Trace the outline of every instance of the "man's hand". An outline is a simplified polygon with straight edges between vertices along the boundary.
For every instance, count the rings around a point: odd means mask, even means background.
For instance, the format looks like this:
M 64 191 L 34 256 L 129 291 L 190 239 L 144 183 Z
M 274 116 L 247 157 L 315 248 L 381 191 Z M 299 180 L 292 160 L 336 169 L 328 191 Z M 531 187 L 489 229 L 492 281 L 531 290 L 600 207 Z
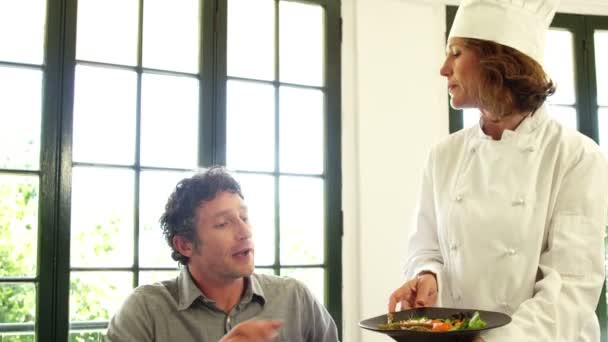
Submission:
M 283 321 L 271 320 L 249 320 L 238 324 L 222 338 L 219 342 L 270 342 L 275 340 L 278 335 L 278 329 L 283 325 Z
M 389 298 L 388 312 L 395 312 L 399 302 L 401 305 L 401 310 L 404 310 L 416 307 L 426 307 L 434 305 L 437 301 L 438 289 L 437 281 L 435 275 L 431 273 L 424 273 L 409 281 L 393 292 Z

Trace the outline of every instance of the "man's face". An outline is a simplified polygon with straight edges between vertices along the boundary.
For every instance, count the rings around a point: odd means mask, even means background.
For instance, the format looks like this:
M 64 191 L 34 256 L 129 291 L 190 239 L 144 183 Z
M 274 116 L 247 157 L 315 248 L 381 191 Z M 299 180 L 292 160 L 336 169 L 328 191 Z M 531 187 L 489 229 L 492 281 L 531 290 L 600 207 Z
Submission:
M 208 278 L 221 281 L 230 281 L 252 274 L 254 266 L 254 247 L 251 229 L 248 219 L 247 209 L 242 199 L 238 194 L 229 192 L 220 192 L 210 201 L 204 202 L 197 208 L 196 223 L 196 231 L 200 244 L 192 250 L 190 257 L 189 268 L 192 274 L 198 273 Z

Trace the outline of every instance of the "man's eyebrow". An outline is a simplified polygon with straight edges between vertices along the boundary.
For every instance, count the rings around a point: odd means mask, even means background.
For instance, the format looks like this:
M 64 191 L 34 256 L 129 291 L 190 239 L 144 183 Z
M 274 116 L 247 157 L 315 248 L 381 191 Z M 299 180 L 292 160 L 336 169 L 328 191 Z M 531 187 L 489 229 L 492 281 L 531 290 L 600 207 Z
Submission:
M 232 211 L 232 209 L 225 209 L 227 210 L 223 210 L 213 215 L 212 214 L 212 218 L 216 218 L 230 214 Z M 239 211 L 247 211 L 247 207 L 246 205 L 242 205 L 239 207 Z

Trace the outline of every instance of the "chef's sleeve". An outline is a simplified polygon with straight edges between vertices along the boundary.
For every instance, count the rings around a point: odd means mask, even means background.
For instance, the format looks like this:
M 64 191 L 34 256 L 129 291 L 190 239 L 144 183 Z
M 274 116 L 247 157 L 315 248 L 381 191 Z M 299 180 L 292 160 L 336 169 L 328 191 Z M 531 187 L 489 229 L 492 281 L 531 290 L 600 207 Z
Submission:
M 428 271 L 432 272 L 436 275 L 439 292 L 442 288 L 442 279 L 443 259 L 439 248 L 437 220 L 434 196 L 434 184 L 433 180 L 434 162 L 434 154 L 432 150 L 428 158 L 423 172 L 419 199 L 414 218 L 414 222 L 408 242 L 404 272 L 407 280 L 414 278 L 416 275 L 423 271 Z M 441 296 L 437 296 L 439 301 Z

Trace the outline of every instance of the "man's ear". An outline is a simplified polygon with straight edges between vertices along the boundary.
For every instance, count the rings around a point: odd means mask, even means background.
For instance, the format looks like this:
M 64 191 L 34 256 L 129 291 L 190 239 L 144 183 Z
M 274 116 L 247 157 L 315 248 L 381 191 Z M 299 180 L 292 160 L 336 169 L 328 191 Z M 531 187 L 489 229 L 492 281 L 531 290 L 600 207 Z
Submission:
M 194 251 L 193 244 L 193 243 L 187 240 L 182 236 L 178 235 L 175 235 L 172 240 L 173 246 L 177 252 L 178 251 L 181 255 L 188 257 L 191 257 Z

